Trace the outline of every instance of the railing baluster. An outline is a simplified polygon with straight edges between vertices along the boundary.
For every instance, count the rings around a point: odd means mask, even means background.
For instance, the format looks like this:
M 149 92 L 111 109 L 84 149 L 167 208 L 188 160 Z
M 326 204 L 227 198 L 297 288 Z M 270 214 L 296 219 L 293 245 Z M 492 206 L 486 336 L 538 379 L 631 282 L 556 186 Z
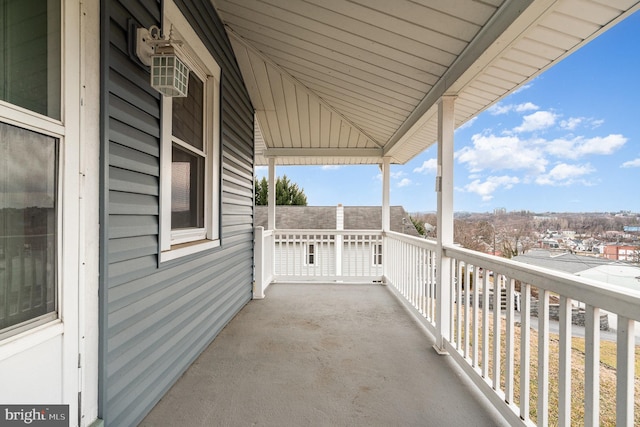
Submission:
M 635 348 L 635 322 L 628 318 L 622 316 L 618 316 L 617 323 L 617 362 L 616 405 L 616 422 L 617 426 L 626 426 L 630 427 L 634 425 L 634 386 Z
M 514 359 L 515 341 L 514 337 L 515 331 L 515 315 L 514 311 L 515 301 L 515 280 L 511 278 L 506 278 L 507 303 L 506 310 L 505 353 L 505 399 L 507 403 L 514 403 Z
M 599 383 L 600 358 L 600 345 L 599 308 L 587 304 L 585 316 L 585 395 L 584 403 L 585 407 L 585 426 L 597 427 L 599 424 Z
M 560 427 L 569 426 L 571 423 L 571 355 L 572 333 L 571 319 L 572 315 L 572 304 L 571 299 L 561 295 L 559 310 L 559 402 L 558 421 Z
M 464 292 L 464 296 L 462 298 L 464 304 L 463 309 L 463 330 L 464 352 L 464 356 L 467 360 L 471 357 L 469 352 L 470 322 L 471 287 L 472 274 L 471 271 L 473 269 L 473 265 L 466 263 L 465 265 L 467 269 L 465 273 L 466 275 Z
M 479 282 L 479 268 L 474 269 L 474 277 L 475 275 L 473 290 L 473 301 L 472 305 L 473 309 L 473 323 L 472 330 L 473 352 L 472 367 L 479 367 L 479 348 L 478 344 L 479 338 Z
M 537 408 L 537 425 L 543 427 L 548 426 L 549 374 L 548 366 L 549 362 L 549 290 L 539 290 L 538 317 L 538 385 Z
M 448 310 L 450 314 L 449 317 L 449 329 L 448 327 L 449 336 L 445 337 L 450 343 L 454 341 L 454 319 L 453 319 L 455 295 L 455 287 L 454 283 L 457 279 L 457 273 L 456 275 L 458 261 L 456 259 L 452 259 L 450 265 L 450 272 L 449 277 L 451 278 L 451 282 L 448 287 L 449 297 L 449 305 Z
M 462 292 L 462 283 L 467 276 L 466 275 L 468 271 L 468 265 L 462 261 L 458 261 L 459 272 L 456 286 L 457 294 L 455 301 L 456 301 L 456 317 L 457 321 L 456 330 L 456 347 L 458 351 L 460 351 L 462 342 L 461 338 L 462 332 L 462 306 L 464 303 Z M 464 274 L 462 271 L 464 267 Z
M 501 335 L 501 293 L 500 278 L 501 276 L 494 272 L 494 282 L 493 287 L 494 291 L 493 314 L 494 318 L 493 329 L 493 387 L 496 391 L 500 390 L 501 384 L 500 382 L 501 378 L 501 341 L 500 343 Z
M 487 379 L 489 375 L 489 352 L 490 348 L 489 335 L 489 287 L 489 271 L 485 269 L 483 278 L 482 315 L 482 376 Z
M 527 422 L 530 418 L 529 404 L 530 386 L 530 323 L 531 301 L 531 284 L 524 284 L 524 292 L 522 298 L 521 323 L 520 365 L 520 417 Z

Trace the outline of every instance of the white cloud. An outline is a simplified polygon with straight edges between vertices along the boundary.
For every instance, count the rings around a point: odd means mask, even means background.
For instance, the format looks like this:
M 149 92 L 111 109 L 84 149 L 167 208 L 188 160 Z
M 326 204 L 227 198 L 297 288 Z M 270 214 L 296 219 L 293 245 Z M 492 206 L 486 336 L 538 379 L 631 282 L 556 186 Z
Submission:
M 515 105 L 514 109 L 515 109 L 516 112 L 520 112 L 533 111 L 537 110 L 540 108 L 538 106 L 530 102 L 526 102 L 526 103 Z
M 529 84 L 522 85 L 522 86 L 515 90 L 515 91 L 511 93 L 514 94 L 521 92 L 530 88 L 533 86 L 530 82 Z
M 398 171 L 396 172 L 392 172 L 390 173 L 390 177 L 393 179 L 399 179 L 404 176 L 406 175 L 406 173 L 402 171 Z
M 523 123 L 519 126 L 513 129 L 513 131 L 518 133 L 525 132 L 531 132 L 546 129 L 554 125 L 557 119 L 557 115 L 551 112 L 547 111 L 539 111 L 523 117 Z
M 505 104 L 497 103 L 490 107 L 487 111 L 492 115 L 500 115 L 509 113 L 513 111 L 520 113 L 528 111 L 534 111 L 539 109 L 538 106 L 530 102 L 519 104 Z
M 321 170 L 336 170 L 341 168 L 343 166 L 339 165 L 323 165 L 322 167 L 321 165 Z
M 421 166 L 414 169 L 413 170 L 414 173 L 420 173 L 427 174 L 436 173 L 437 171 L 437 159 L 433 158 L 423 162 Z
M 454 154 L 459 163 L 466 164 L 472 174 L 484 170 L 526 170 L 541 173 L 545 171 L 547 161 L 542 150 L 536 145 L 522 140 L 516 136 L 501 136 L 476 134 L 472 138 L 473 145 L 465 147 Z
M 589 155 L 610 155 L 623 146 L 629 140 L 621 134 L 612 134 L 605 137 L 601 137 L 585 138 L 581 136 L 570 140 L 564 139 L 559 139 L 548 141 L 546 149 L 548 153 L 558 157 L 564 158 L 575 159 Z
M 268 172 L 268 167 L 266 166 L 256 166 L 254 172 L 256 176 L 261 175 L 267 174 Z
M 624 162 L 621 166 L 623 168 L 640 167 L 640 158 L 636 158 L 636 159 Z
M 457 128 L 457 130 L 459 130 L 471 127 L 478 118 L 478 116 L 475 116 Z
M 584 117 L 573 117 L 566 120 L 562 120 L 560 123 L 561 128 L 568 130 L 573 130 L 584 121 Z
M 495 191 L 500 188 L 509 189 L 513 187 L 513 185 L 520 182 L 519 178 L 508 176 L 490 176 L 483 182 L 477 179 L 468 184 L 464 188 L 465 191 L 477 194 L 481 197 L 483 201 L 488 201 L 492 199 Z
M 399 187 L 403 187 L 411 185 L 412 181 L 411 180 L 407 178 L 403 178 L 397 185 Z
M 565 120 L 560 121 L 560 128 L 567 130 L 575 130 L 579 126 L 591 129 L 596 129 L 604 123 L 605 120 L 582 117 L 572 117 Z
M 512 105 L 506 105 L 499 103 L 497 103 L 488 108 L 488 112 L 492 115 L 499 115 L 506 114 L 510 112 L 512 108 Z
M 545 185 L 558 186 L 574 184 L 574 183 L 579 182 L 589 186 L 589 182 L 581 178 L 595 171 L 595 169 L 588 164 L 580 165 L 574 165 L 563 163 L 557 165 L 546 174 L 538 176 L 535 182 L 540 185 Z

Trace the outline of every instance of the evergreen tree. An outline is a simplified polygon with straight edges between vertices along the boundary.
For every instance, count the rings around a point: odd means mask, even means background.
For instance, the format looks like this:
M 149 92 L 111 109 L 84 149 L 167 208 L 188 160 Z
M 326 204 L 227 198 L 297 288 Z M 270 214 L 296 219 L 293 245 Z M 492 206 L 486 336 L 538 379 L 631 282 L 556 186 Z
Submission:
M 267 180 L 264 176 L 259 182 L 256 177 L 254 181 L 255 193 L 255 205 L 267 205 L 268 201 L 268 184 Z
M 283 177 L 278 177 L 276 181 L 276 205 L 292 205 L 307 206 L 307 199 L 303 189 L 296 184 L 291 182 L 285 174 Z M 268 184 L 267 179 L 263 177 L 259 182 L 256 178 L 254 182 L 255 190 L 255 205 L 268 205 Z

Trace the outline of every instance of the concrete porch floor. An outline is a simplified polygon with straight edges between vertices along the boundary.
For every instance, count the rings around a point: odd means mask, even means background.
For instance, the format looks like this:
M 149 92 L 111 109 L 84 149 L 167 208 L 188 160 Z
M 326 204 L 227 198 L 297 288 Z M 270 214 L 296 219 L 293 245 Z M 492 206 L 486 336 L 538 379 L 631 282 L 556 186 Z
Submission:
M 437 355 L 432 347 L 433 339 L 420 328 L 386 287 L 381 285 L 333 284 L 274 284 L 268 289 L 266 299 L 252 301 L 233 319 L 142 422 L 141 426 L 496 426 L 507 424 L 494 409 L 490 408 L 472 384 L 465 379 L 449 357 Z

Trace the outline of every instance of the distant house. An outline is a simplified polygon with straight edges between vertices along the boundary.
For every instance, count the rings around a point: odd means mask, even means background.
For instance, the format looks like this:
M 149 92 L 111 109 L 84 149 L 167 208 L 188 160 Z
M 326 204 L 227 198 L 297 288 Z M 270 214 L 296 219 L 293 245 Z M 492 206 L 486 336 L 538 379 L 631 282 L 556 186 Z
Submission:
M 603 254 L 604 258 L 612 260 L 623 261 L 629 261 L 634 262 L 638 258 L 638 254 L 640 251 L 640 246 L 622 245 L 605 245 Z

